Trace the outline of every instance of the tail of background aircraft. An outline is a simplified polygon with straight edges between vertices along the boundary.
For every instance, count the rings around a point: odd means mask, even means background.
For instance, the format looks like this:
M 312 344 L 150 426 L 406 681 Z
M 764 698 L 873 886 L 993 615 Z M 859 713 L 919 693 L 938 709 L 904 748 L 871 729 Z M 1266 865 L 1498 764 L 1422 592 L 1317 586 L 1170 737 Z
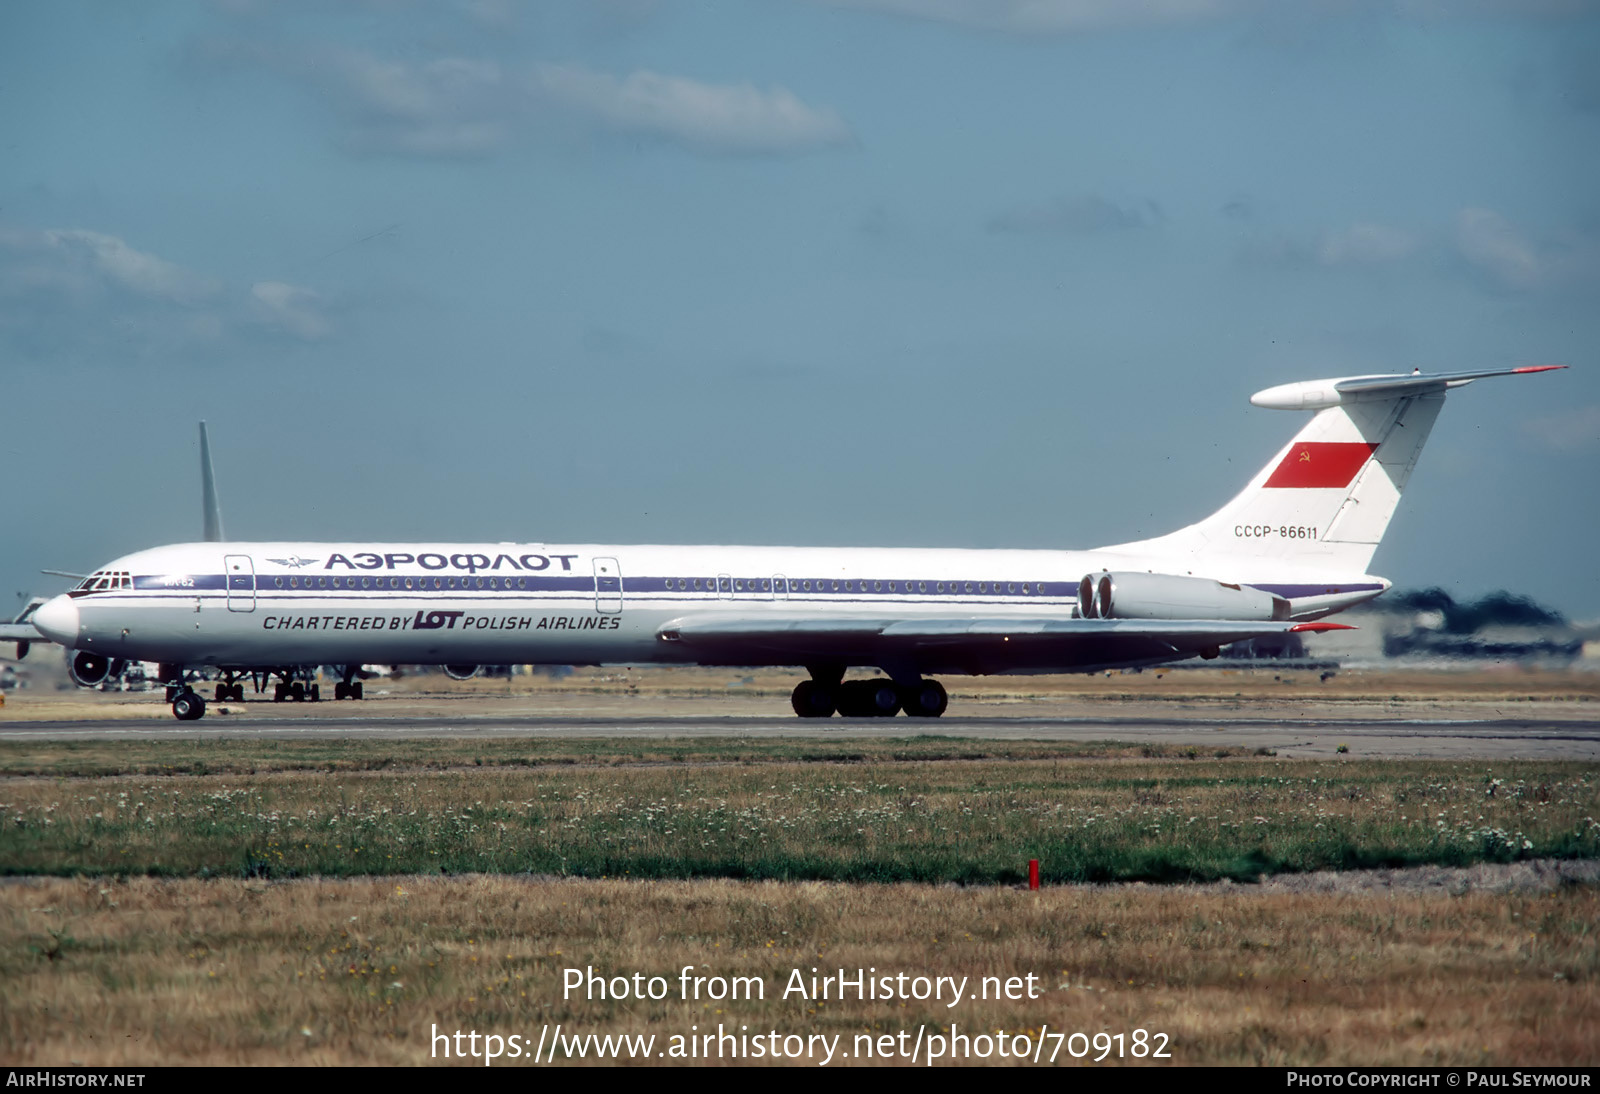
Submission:
M 1217 560 L 1260 562 L 1312 573 L 1350 575 L 1365 574 L 1449 389 L 1483 377 L 1544 371 L 1565 366 L 1535 366 L 1492 371 L 1352 377 L 1290 384 L 1256 393 L 1253 404 L 1274 409 L 1313 409 L 1319 412 L 1228 504 L 1200 522 L 1155 539 L 1108 547 L 1103 550 L 1170 562 L 1172 572 L 1210 570 Z
M 202 420 L 199 424 L 203 517 L 203 540 L 209 542 L 219 542 L 225 540 L 216 489 L 214 472 L 209 443 L 206 423 Z

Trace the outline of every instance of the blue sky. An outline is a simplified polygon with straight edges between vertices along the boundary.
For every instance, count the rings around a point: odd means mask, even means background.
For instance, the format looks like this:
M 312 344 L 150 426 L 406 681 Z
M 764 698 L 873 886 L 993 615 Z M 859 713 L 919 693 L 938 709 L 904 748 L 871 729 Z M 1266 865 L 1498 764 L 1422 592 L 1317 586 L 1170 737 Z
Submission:
M 1566 362 L 1570 371 L 1478 385 L 1451 396 L 1373 570 L 1465 597 L 1511 587 L 1585 620 L 1600 617 L 1595 554 L 1600 463 L 1600 5 L 1474 0 L 855 0 L 347 3 L 238 0 L 206 4 L 12 3 L 0 7 L 0 370 L 9 502 L 0 530 L 0 569 L 11 590 L 55 591 L 39 567 L 85 570 L 130 550 L 199 536 L 195 420 L 209 420 L 230 537 L 1088 547 L 1164 532 L 1220 506 L 1301 422 L 1246 403 L 1257 388 L 1325 375 Z

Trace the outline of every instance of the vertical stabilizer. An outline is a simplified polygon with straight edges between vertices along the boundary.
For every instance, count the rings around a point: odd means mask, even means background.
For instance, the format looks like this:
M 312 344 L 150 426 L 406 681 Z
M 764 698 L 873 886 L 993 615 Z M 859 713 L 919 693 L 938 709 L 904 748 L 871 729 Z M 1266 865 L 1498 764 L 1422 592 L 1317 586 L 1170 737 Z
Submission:
M 215 484 L 215 479 L 206 423 L 202 420 L 199 425 L 203 512 L 203 539 L 207 542 L 220 542 L 225 539 Z
M 1285 385 L 1255 394 L 1251 402 L 1267 408 L 1317 411 L 1314 417 L 1227 505 L 1200 522 L 1155 539 L 1101 548 L 1135 558 L 1152 569 L 1176 572 L 1364 574 L 1391 518 L 1448 391 L 1482 377 L 1547 371 L 1565 366 L 1531 366 L 1520 368 L 1470 372 L 1349 377 Z

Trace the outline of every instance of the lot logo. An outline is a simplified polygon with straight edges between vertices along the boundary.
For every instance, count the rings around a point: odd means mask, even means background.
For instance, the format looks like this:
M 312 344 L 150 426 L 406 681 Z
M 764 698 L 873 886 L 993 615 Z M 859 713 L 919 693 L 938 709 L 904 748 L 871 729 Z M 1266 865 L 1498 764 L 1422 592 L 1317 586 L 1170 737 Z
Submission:
M 456 621 L 464 615 L 464 611 L 433 611 L 429 612 L 417 611 L 412 630 L 444 629 L 454 629 Z

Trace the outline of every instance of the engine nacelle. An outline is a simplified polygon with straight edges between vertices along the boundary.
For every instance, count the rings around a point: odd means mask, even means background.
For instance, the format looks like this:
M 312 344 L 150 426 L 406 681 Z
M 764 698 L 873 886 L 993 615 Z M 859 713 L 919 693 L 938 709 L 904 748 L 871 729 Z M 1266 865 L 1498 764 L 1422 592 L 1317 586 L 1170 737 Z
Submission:
M 472 679 L 478 674 L 479 666 L 475 664 L 469 665 L 444 665 L 443 670 L 449 678 L 460 681 Z
M 1106 573 L 1085 575 L 1079 586 L 1079 611 L 1084 618 L 1184 620 L 1277 621 L 1290 619 L 1290 601 L 1262 590 L 1198 577 L 1143 573 Z
M 109 658 L 87 651 L 78 651 L 72 655 L 68 663 L 69 675 L 79 687 L 95 687 L 106 681 L 112 674 L 112 663 Z

